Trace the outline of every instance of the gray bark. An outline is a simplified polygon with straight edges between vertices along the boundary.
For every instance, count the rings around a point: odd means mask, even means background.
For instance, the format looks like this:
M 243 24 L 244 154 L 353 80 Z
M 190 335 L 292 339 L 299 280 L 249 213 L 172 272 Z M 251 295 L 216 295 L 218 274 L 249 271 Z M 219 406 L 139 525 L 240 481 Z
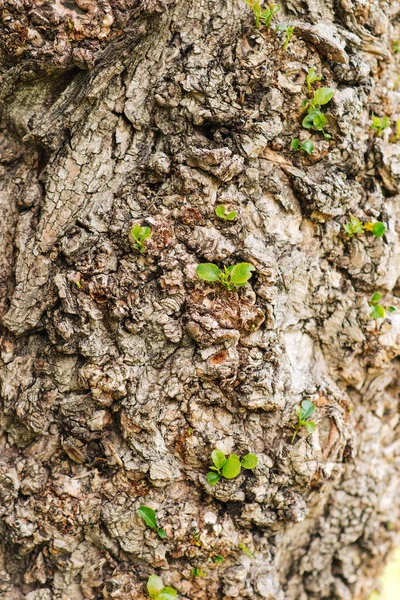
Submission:
M 387 304 L 399 305 L 399 148 L 393 127 L 376 138 L 369 126 L 371 113 L 400 119 L 396 58 L 390 46 L 399 36 L 400 2 L 386 0 L 286 0 L 274 21 L 296 25 L 288 50 L 282 51 L 283 34 L 255 28 L 252 12 L 241 0 L 137 0 L 56 2 L 1 0 L 0 39 L 2 70 L 0 160 L 0 289 L 1 345 L 0 372 L 0 597 L 5 600 L 145 599 L 147 577 L 156 572 L 186 600 L 266 599 L 271 600 L 365 600 L 393 544 L 398 540 L 400 443 L 398 414 L 400 333 L 400 314 L 375 322 L 369 318 L 371 294 L 380 290 Z M 306 96 L 305 75 L 312 65 L 323 75 L 322 84 L 336 89 L 326 110 L 331 141 L 301 128 L 301 102 Z M 198 280 L 194 271 L 200 261 L 227 265 L 248 260 L 257 268 L 248 286 L 230 294 Z M 255 470 L 210 487 L 204 478 L 215 447 L 240 454 L 255 452 L 261 462 Z M 351 214 L 365 220 L 382 220 L 389 226 L 384 237 L 345 237 L 343 226 Z M 316 432 L 291 440 L 297 405 L 308 398 L 316 405 Z M 142 503 L 154 507 L 168 537 L 161 541 L 136 514 Z M 128 233 L 135 222 L 153 228 L 144 255 L 132 248 Z M 290 150 L 292 137 L 312 138 L 316 149 L 310 158 Z M 236 221 L 224 224 L 213 213 L 219 203 L 239 212 Z M 202 568 L 207 577 L 192 577 L 193 567 Z

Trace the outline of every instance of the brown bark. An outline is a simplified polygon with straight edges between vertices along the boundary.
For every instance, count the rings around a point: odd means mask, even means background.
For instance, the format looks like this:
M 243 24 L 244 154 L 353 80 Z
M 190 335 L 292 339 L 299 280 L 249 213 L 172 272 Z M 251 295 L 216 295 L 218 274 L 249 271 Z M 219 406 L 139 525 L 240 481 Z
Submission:
M 182 0 L 41 2 L 0 0 L 0 41 L 2 69 L 0 155 L 0 342 L 0 597 L 5 600 L 145 599 L 147 577 L 156 572 L 186 600 L 357 600 L 366 599 L 391 547 L 398 540 L 400 447 L 398 421 L 400 314 L 373 322 L 368 301 L 376 290 L 384 294 L 384 303 L 400 307 L 398 219 L 400 168 L 395 122 L 400 117 L 396 57 L 391 44 L 399 38 L 400 2 L 352 0 L 284 2 L 274 21 L 296 26 L 287 51 L 282 50 L 284 34 L 262 26 L 257 31 L 251 11 L 241 0 Z M 312 65 L 335 94 L 325 111 L 332 140 L 301 127 L 306 74 Z M 229 266 L 244 260 L 257 269 L 247 286 L 231 294 L 197 279 L 195 270 L 200 261 Z M 213 448 L 229 452 L 258 454 L 259 467 L 211 487 L 205 479 Z M 343 227 L 351 214 L 365 221 L 381 220 L 388 226 L 384 236 L 346 237 Z M 310 435 L 304 430 L 292 441 L 297 405 L 307 398 L 315 404 L 316 431 Z M 142 503 L 154 507 L 168 537 L 163 541 L 146 526 L 136 512 Z M 153 229 L 143 254 L 133 248 L 128 234 L 135 222 Z M 377 137 L 369 126 L 371 113 L 389 117 L 393 126 Z M 312 139 L 316 149 L 310 157 L 289 148 L 292 138 Z M 235 221 L 224 223 L 213 212 L 220 203 L 239 213 Z M 192 576 L 195 566 L 206 572 L 205 578 Z

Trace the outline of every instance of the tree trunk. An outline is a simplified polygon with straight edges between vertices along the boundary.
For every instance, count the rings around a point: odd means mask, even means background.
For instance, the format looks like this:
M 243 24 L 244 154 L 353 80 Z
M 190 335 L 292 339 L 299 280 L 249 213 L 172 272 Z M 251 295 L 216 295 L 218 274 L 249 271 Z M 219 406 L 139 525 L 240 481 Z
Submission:
M 399 373 L 400 314 L 371 319 L 370 296 L 379 290 L 383 306 L 400 305 L 398 220 L 400 165 L 395 123 L 400 114 L 394 41 L 400 37 L 398 0 L 285 0 L 270 29 L 262 22 L 257 30 L 252 11 L 242 0 L 138 0 L 45 2 L 1 0 L 0 37 L 2 70 L 1 105 L 0 282 L 1 349 L 0 472 L 0 597 L 5 600 L 145 599 L 147 577 L 156 573 L 185 600 L 366 600 L 388 552 L 397 540 L 400 511 Z M 259 466 L 211 486 L 205 478 L 214 448 L 240 455 L 257 454 Z M 214 263 L 221 267 L 248 261 L 256 268 L 248 284 L 233 291 L 197 278 L 198 263 Z M 332 100 L 323 108 L 329 140 L 319 130 L 302 128 L 302 101 L 322 86 L 336 90 Z M 384 221 L 385 235 L 347 235 L 344 227 L 352 215 L 364 222 Z M 313 403 L 316 428 L 301 426 L 296 437 L 297 406 L 307 399 Z M 162 540 L 136 512 L 141 505 L 153 507 L 167 536 Z M 151 228 L 151 236 L 138 249 L 129 233 L 134 224 Z M 369 126 L 372 113 L 390 119 L 392 126 L 379 133 Z M 291 150 L 291 139 L 313 140 L 313 154 Z M 231 222 L 216 217 L 215 208 L 221 204 L 238 214 Z M 277 24 L 296 26 L 287 49 Z M 322 77 L 308 92 L 305 77 L 312 66 Z

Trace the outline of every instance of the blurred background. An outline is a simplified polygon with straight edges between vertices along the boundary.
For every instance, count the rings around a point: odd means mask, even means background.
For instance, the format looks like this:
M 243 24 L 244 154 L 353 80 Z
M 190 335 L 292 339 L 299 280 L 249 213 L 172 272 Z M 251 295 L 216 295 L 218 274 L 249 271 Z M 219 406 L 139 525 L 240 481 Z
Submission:
M 368 600 L 400 600 L 400 546 L 393 554 L 391 559 L 385 569 L 381 578 L 381 587 L 380 591 L 373 592 L 369 597 Z

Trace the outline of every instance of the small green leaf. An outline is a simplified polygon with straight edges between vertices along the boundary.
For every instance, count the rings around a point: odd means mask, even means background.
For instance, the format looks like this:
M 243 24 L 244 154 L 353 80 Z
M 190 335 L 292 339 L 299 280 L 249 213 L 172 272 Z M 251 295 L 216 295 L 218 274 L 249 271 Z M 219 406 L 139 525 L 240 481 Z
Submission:
M 233 210 L 226 214 L 225 219 L 229 221 L 230 221 L 234 220 L 237 215 L 237 212 Z
M 174 600 L 178 597 L 178 593 L 174 588 L 168 587 L 164 587 L 161 591 L 161 592 L 157 598 L 157 600 Z
M 318 111 L 314 116 L 313 119 L 313 124 L 316 130 L 321 132 L 326 124 L 327 120 L 324 114 Z
M 386 313 L 385 314 L 385 310 L 383 306 L 379 304 L 375 304 L 371 313 L 370 312 L 370 317 L 374 319 L 384 318 Z
M 213 463 L 218 470 L 222 469 L 222 468 L 226 461 L 226 458 L 225 453 L 218 449 L 214 449 L 211 455 Z
M 291 148 L 295 151 L 299 150 L 300 146 L 300 140 L 296 138 L 293 138 L 291 142 Z
M 210 472 L 207 473 L 206 478 L 209 485 L 214 485 L 220 480 L 220 476 L 218 473 L 210 471 Z
M 319 110 L 312 110 L 308 112 L 308 114 L 303 118 L 302 125 L 303 127 L 309 129 L 314 126 L 314 118 L 317 114 L 321 114 Z
M 250 453 L 244 456 L 241 462 L 242 467 L 246 469 L 254 469 L 258 464 L 258 457 L 255 455 Z
M 224 558 L 221 556 L 217 554 L 215 554 L 213 558 L 213 561 L 216 563 L 220 563 L 224 562 Z
M 371 298 L 370 303 L 372 305 L 373 305 L 377 303 L 381 300 L 382 296 L 382 294 L 378 292 L 375 292 Z
M 198 265 L 196 270 L 197 276 L 201 279 L 207 281 L 214 282 L 219 280 L 219 276 L 220 272 L 219 268 L 214 264 L 210 263 L 202 263 Z
M 222 469 L 222 475 L 227 479 L 232 479 L 238 476 L 241 470 L 241 463 L 236 457 L 230 456 L 226 461 Z
M 234 458 L 238 460 L 239 461 L 240 461 L 240 457 L 236 454 L 232 454 L 231 453 L 230 458 Z
M 375 237 L 379 237 L 383 236 L 386 230 L 386 227 L 384 223 L 380 222 L 377 222 L 373 224 L 372 232 Z
M 305 420 L 315 411 L 315 407 L 311 401 L 309 400 L 305 400 L 301 402 L 302 412 L 302 419 Z
M 301 108 L 304 109 L 306 108 L 309 102 L 309 101 L 307 98 L 303 100 L 301 104 Z
M 234 285 L 241 286 L 245 284 L 251 277 L 252 271 L 255 271 L 255 267 L 248 263 L 241 263 L 234 265 L 230 272 L 230 277 L 231 281 Z
M 315 89 L 314 95 L 312 101 L 313 106 L 319 106 L 327 104 L 332 98 L 334 94 L 334 90 L 330 88 L 326 87 L 322 87 L 316 90 Z
M 308 433 L 311 434 L 315 431 L 316 427 L 316 424 L 314 422 L 310 421 L 308 421 L 305 425 L 306 428 Z
M 159 594 L 160 594 L 164 587 L 163 582 L 161 578 L 155 575 L 151 575 L 148 580 L 147 585 L 147 589 L 149 594 L 151 598 L 159 598 Z
M 301 144 L 301 149 L 305 151 L 307 154 L 311 155 L 314 149 L 314 145 L 312 141 L 308 140 L 307 140 Z
M 141 506 L 137 511 L 139 515 L 145 522 L 147 526 L 153 529 L 157 529 L 156 514 L 154 510 L 149 507 L 145 506 Z
M 166 537 L 166 533 L 164 529 L 158 529 L 157 532 L 160 538 L 163 539 Z
M 225 206 L 223 205 L 221 205 L 217 207 L 216 206 L 215 213 L 219 218 L 224 219 L 225 217 Z
M 396 307 L 392 306 L 388 306 L 387 309 L 388 312 L 391 313 L 396 311 L 397 310 Z
M 239 543 L 238 547 L 247 555 L 253 558 L 254 558 L 254 555 L 244 543 Z

